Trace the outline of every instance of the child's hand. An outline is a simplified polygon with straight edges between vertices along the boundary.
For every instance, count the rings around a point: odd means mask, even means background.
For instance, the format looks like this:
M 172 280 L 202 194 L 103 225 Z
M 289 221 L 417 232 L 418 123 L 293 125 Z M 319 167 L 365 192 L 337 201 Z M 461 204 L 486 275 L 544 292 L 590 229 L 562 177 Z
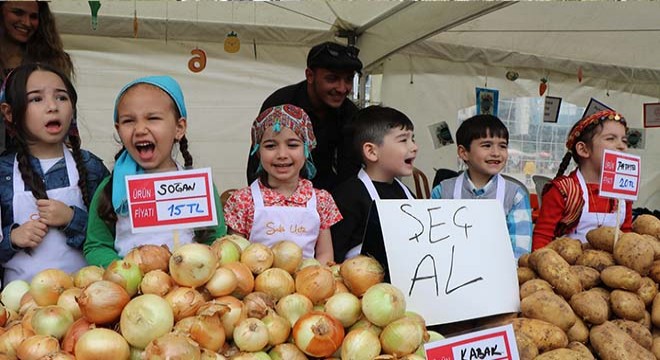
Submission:
M 39 220 L 30 220 L 11 231 L 11 240 L 14 245 L 21 248 L 35 248 L 42 242 L 48 230 L 48 226 Z
M 37 200 L 37 205 L 41 222 L 49 226 L 53 226 L 58 227 L 68 225 L 73 217 L 74 212 L 69 206 L 58 200 L 46 199 Z

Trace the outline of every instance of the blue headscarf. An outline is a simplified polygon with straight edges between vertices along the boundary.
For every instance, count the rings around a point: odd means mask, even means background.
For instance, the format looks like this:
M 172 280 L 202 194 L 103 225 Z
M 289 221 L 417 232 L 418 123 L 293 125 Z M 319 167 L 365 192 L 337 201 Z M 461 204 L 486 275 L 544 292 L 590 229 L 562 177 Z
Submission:
M 113 169 L 112 200 L 114 210 L 119 215 L 128 215 L 128 207 L 125 177 L 131 175 L 142 174 L 144 170 L 130 155 L 125 148 L 116 161 Z M 124 93 L 132 87 L 138 84 L 149 84 L 157 87 L 167 93 L 174 102 L 181 116 L 187 118 L 187 113 L 182 91 L 176 80 L 169 76 L 149 76 L 134 80 L 123 87 L 116 98 L 113 117 L 115 125 L 118 121 L 117 114 L 117 107 Z

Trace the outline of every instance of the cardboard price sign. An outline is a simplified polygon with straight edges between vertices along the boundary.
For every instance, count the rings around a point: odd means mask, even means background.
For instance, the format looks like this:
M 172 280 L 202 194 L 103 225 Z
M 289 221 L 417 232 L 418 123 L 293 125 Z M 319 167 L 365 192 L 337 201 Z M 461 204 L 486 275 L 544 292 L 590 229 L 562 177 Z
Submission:
M 433 342 L 424 345 L 427 360 L 461 360 L 474 359 L 497 360 L 518 360 L 519 356 L 516 343 L 515 336 L 512 325 L 498 327 L 489 329 L 462 335 Z
M 173 229 L 203 227 L 217 225 L 217 219 L 211 173 L 211 168 L 168 172 L 152 174 L 126 176 L 126 184 L 128 191 L 128 204 L 132 229 L 134 233 Z
M 610 150 L 605 150 L 603 155 L 602 170 L 600 185 L 600 195 L 604 197 L 631 200 L 636 200 L 638 196 L 641 173 L 641 158 L 638 156 Z

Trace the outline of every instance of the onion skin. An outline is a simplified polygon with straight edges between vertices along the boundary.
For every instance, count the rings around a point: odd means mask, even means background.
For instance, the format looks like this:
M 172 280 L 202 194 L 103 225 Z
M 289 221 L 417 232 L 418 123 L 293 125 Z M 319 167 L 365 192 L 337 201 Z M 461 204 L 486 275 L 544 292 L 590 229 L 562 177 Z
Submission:
M 345 335 L 343 327 L 340 322 L 331 316 L 325 313 L 316 311 L 313 311 L 302 316 L 295 324 L 293 328 L 292 336 L 297 347 L 308 355 L 316 357 L 327 357 L 335 353 L 341 345 Z
M 32 327 L 37 335 L 44 335 L 51 336 L 59 340 L 62 338 L 74 321 L 73 316 L 65 309 L 56 305 L 42 307 L 37 309 L 34 313 L 31 320 Z
M 153 294 L 158 296 L 163 297 L 173 289 L 174 285 L 174 281 L 168 274 L 161 270 L 153 270 L 145 274 L 140 285 L 140 292 L 143 294 Z
M 75 345 L 79 338 L 86 332 L 96 327 L 94 324 L 89 322 L 85 318 L 80 318 L 73 323 L 69 328 L 64 336 L 62 340 L 61 347 L 63 351 L 70 353 L 74 353 Z
M 305 354 L 293 344 L 289 343 L 284 343 L 275 346 L 268 353 L 272 360 L 308 360 Z
M 233 271 L 237 279 L 237 285 L 235 289 L 231 295 L 239 299 L 241 299 L 253 291 L 255 282 L 254 277 L 252 273 L 248 267 L 244 264 L 240 262 L 234 262 L 223 265 L 223 268 L 227 268 Z
M 218 263 L 218 258 L 208 245 L 195 243 L 186 244 L 175 250 L 169 260 L 170 274 L 175 282 L 179 285 L 196 288 L 203 285 L 211 278 L 214 273 Z
M 381 350 L 381 344 L 378 336 L 371 331 L 365 328 L 349 331 L 345 337 L 341 349 L 341 355 L 342 359 L 365 360 L 371 360 L 380 354 Z
M 79 339 L 75 346 L 75 354 L 76 360 L 125 360 L 129 359 L 130 353 L 129 345 L 123 337 L 117 333 L 111 330 L 102 328 L 95 328 L 84 333 Z
M 302 248 L 293 241 L 284 240 L 277 243 L 271 247 L 274 257 L 272 266 L 275 268 L 281 268 L 291 274 L 295 273 L 301 262 L 302 262 L 303 256 Z
M 234 343 L 243 351 L 254 352 L 262 350 L 266 346 L 268 345 L 269 337 L 268 330 L 265 324 L 261 320 L 254 318 L 247 318 L 239 323 L 234 329 L 233 336 Z
M 23 341 L 28 338 L 35 335 L 34 331 L 25 328 L 20 324 L 16 324 L 11 327 L 5 332 L 0 336 L 0 352 L 4 352 L 10 358 L 15 358 L 16 350 Z
M 5 285 L 0 294 L 0 300 L 6 308 L 11 310 L 15 312 L 19 311 L 21 303 L 21 299 L 25 293 L 29 293 L 30 285 L 26 281 L 20 280 L 14 280 Z
M 220 320 L 220 315 L 214 315 L 210 316 L 202 315 L 197 315 L 192 323 L 190 330 L 190 338 L 198 343 L 203 348 L 216 352 L 221 349 L 225 342 L 226 338 L 224 328 Z
M 246 248 L 245 248 L 241 254 L 240 262 L 246 265 L 250 269 L 253 274 L 257 275 L 272 267 L 274 256 L 272 250 L 264 244 L 258 243 L 252 243 Z
M 320 266 L 308 266 L 295 273 L 295 282 L 296 292 L 308 297 L 315 305 L 323 303 L 323 302 L 334 294 L 336 287 L 335 280 L 330 269 L 328 267 Z
M 362 312 L 369 321 L 376 325 L 383 327 L 395 320 L 402 318 L 405 314 L 406 303 L 403 293 L 397 288 L 390 284 L 385 283 L 381 283 L 373 286 L 365 293 L 362 299 Z
M 328 299 L 325 305 L 324 311 L 331 315 L 341 322 L 345 328 L 352 326 L 359 319 L 362 314 L 360 300 L 354 295 L 350 293 L 340 293 L 332 296 Z
M 218 262 L 220 266 L 228 263 L 240 261 L 241 252 L 242 252 L 241 248 L 234 242 L 228 239 L 221 238 L 216 240 L 211 246 L 211 248 L 218 258 Z
M 171 255 L 169 248 L 165 245 L 154 245 L 149 244 L 145 245 L 141 245 L 129 251 L 123 259 L 138 265 L 143 274 L 147 273 L 154 270 L 160 270 L 167 273 L 169 269 L 169 259 Z
M 137 292 L 140 284 L 142 280 L 143 274 L 138 265 L 127 260 L 115 260 L 108 266 L 103 275 L 103 280 L 111 281 L 121 286 L 126 290 L 130 297 L 133 297 Z
M 96 281 L 101 280 L 105 271 L 102 267 L 90 265 L 79 269 L 75 274 L 73 278 L 74 286 L 81 289 Z
M 295 283 L 293 278 L 286 270 L 278 268 L 270 268 L 258 275 L 255 279 L 255 283 L 254 290 L 266 293 L 272 296 L 276 300 L 295 292 Z
M 78 304 L 85 319 L 92 323 L 101 324 L 107 324 L 116 321 L 119 317 L 124 306 L 129 302 L 130 298 L 126 290 L 119 285 L 109 281 L 104 280 L 100 280 L 89 285 L 83 290 L 81 295 L 77 299 Z
M 49 354 L 59 350 L 59 343 L 57 339 L 51 336 L 45 335 L 35 335 L 25 339 L 16 350 L 17 357 L 22 360 L 37 360 Z
M 370 287 L 383 281 L 384 277 L 384 270 L 378 261 L 370 257 L 362 255 L 357 256 L 347 260 L 342 263 L 339 273 L 342 278 L 345 285 L 354 295 L 361 297 Z
M 305 296 L 295 292 L 294 294 L 288 295 L 279 300 L 275 307 L 278 314 L 288 320 L 293 328 L 299 318 L 313 310 L 313 303 Z
M 79 297 L 83 290 L 74 287 L 66 290 L 61 294 L 56 305 L 60 306 L 66 310 L 72 315 L 74 320 L 79 319 L 82 315 L 78 304 L 76 298 Z
M 405 355 L 414 353 L 417 348 L 423 343 L 423 338 L 425 329 L 415 320 L 408 317 L 404 317 L 389 324 L 384 328 L 379 337 L 382 347 L 383 352 L 388 354 Z
M 61 270 L 57 269 L 47 269 L 36 274 L 33 278 L 30 285 L 30 290 L 29 292 L 38 306 L 55 305 L 61 293 L 65 290 L 73 287 L 73 280 L 68 274 Z
M 137 297 L 131 300 L 124 308 L 121 314 L 120 321 L 120 330 L 122 335 L 130 345 L 139 348 L 144 348 L 153 340 L 170 332 L 174 324 L 174 317 L 172 309 L 166 300 L 153 294 L 145 294 Z
M 221 268 L 216 269 L 212 277 L 204 286 L 206 290 L 211 296 L 216 297 L 225 296 L 231 294 L 236 288 L 238 284 L 238 280 L 234 272 L 230 269 L 221 267 Z
M 227 339 L 233 339 L 233 332 L 237 324 L 247 318 L 247 311 L 243 303 L 238 299 L 232 296 L 225 296 L 217 299 L 214 301 L 218 304 L 228 306 L 230 310 L 228 312 L 221 314 L 221 321 L 223 325 Z
M 173 290 L 165 296 L 165 300 L 169 303 L 173 311 L 175 322 L 190 316 L 195 315 L 197 311 L 205 301 L 201 294 L 196 289 L 185 287 L 180 287 Z
M 157 360 L 175 359 L 198 360 L 201 358 L 201 352 L 199 348 L 191 343 L 185 336 L 173 333 L 169 333 L 152 341 L 145 349 L 143 356 L 144 359 Z

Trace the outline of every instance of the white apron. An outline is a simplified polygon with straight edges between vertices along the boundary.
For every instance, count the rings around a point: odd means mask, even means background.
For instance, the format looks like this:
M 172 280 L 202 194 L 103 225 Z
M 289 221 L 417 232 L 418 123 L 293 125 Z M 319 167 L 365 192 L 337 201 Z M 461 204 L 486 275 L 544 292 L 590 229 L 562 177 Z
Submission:
M 504 207 L 505 187 L 505 179 L 498 173 L 497 176 L 496 200 L 500 202 Z M 462 199 L 462 188 L 465 176 L 465 172 L 462 172 L 457 178 L 454 189 L 454 199 Z
M 358 172 L 358 177 L 362 182 L 365 186 L 372 200 L 380 200 L 380 197 L 371 179 L 363 168 Z M 355 257 L 361 253 L 362 243 L 349 250 L 346 254 L 345 258 L 346 260 Z M 408 199 L 414 199 L 414 196 L 410 192 L 406 186 L 399 180 L 395 178 L 394 180 L 399 184 L 404 191 Z
M 258 180 L 256 180 L 250 185 L 254 204 L 254 216 L 252 228 L 250 234 L 250 241 L 264 244 L 269 247 L 282 240 L 291 240 L 303 248 L 303 258 L 314 258 L 315 254 L 315 248 L 320 232 L 320 217 L 318 213 L 317 206 L 316 191 L 312 189 L 312 195 L 305 207 L 271 206 L 264 206 L 263 196 L 258 184 Z
M 579 239 L 581 242 L 586 243 L 586 233 L 591 230 L 599 226 L 606 226 L 615 227 L 617 215 L 616 213 L 593 213 L 589 212 L 589 192 L 585 181 L 580 171 L 577 169 L 577 177 L 581 187 L 584 204 L 579 222 L 576 228 L 569 236 L 570 238 Z M 625 218 L 626 210 L 625 201 L 617 200 L 619 216 L 619 227 Z
M 134 234 L 131 229 L 130 218 L 127 216 L 118 216 L 115 228 L 116 232 L 114 246 L 119 256 L 123 258 L 131 250 L 135 247 L 142 245 L 167 245 L 171 253 L 175 251 L 174 237 L 175 231 L 179 232 L 178 246 L 193 242 L 194 231 L 191 229 L 164 230 L 152 232 Z
M 31 249 L 30 254 L 24 251 L 19 251 L 5 264 L 4 283 L 19 279 L 30 281 L 34 275 L 43 270 L 51 268 L 59 269 L 68 273 L 72 273 L 87 265 L 81 250 L 70 247 L 66 242 L 67 238 L 63 232 L 54 227 L 49 227 L 46 235 L 40 245 Z M 13 206 L 14 223 L 21 224 L 38 217 L 37 201 L 31 191 L 25 191 L 25 185 L 18 167 L 18 161 L 14 159 L 13 176 L 13 187 L 14 191 Z M 47 191 L 48 198 L 60 201 L 69 206 L 75 206 L 83 209 L 87 209 L 82 199 L 82 194 L 78 186 L 79 175 L 71 152 L 63 145 L 69 186 L 50 190 Z

